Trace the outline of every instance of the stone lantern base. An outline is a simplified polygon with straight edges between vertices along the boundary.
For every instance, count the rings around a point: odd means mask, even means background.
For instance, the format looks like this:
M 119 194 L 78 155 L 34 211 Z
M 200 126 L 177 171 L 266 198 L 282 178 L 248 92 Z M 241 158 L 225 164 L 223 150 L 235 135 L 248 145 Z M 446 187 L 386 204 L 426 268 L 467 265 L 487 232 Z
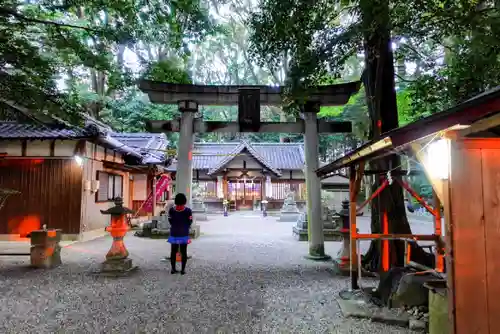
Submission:
M 132 259 L 128 258 L 122 259 L 108 259 L 101 264 L 101 269 L 100 274 L 116 276 L 126 275 L 138 269 L 138 266 L 133 266 Z

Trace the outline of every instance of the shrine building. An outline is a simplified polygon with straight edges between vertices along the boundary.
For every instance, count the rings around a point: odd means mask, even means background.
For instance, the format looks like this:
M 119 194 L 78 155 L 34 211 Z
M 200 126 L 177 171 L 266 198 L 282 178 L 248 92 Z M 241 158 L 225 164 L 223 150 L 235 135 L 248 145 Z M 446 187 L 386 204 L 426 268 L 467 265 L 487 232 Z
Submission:
M 299 208 L 303 208 L 306 202 L 305 165 L 305 159 L 303 143 L 286 143 L 252 142 L 242 140 L 237 142 L 221 143 L 205 143 L 195 142 L 192 155 L 193 167 L 193 186 L 202 198 L 208 210 L 221 210 L 223 199 L 229 199 L 231 210 L 241 210 L 260 209 L 260 204 L 263 199 L 267 199 L 269 209 L 280 209 L 288 193 L 293 192 Z M 337 195 L 339 204 L 348 191 L 348 181 L 344 176 L 337 175 L 323 180 L 322 187 L 333 191 Z M 172 173 L 173 187 L 175 187 L 175 177 L 177 166 L 175 161 L 166 169 Z M 170 193 L 175 193 L 175 189 L 171 189 Z

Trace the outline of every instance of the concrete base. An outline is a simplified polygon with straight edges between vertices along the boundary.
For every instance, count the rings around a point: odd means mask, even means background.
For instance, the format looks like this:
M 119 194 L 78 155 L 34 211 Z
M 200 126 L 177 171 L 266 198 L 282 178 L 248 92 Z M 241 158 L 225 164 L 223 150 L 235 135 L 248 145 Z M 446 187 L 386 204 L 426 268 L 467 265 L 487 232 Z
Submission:
M 325 261 L 323 262 L 329 261 L 333 258 L 332 257 L 326 254 L 322 255 L 313 255 L 309 254 L 305 256 L 305 258 L 310 260 L 317 261 Z
M 101 270 L 98 274 L 109 276 L 121 276 L 129 274 L 133 272 L 139 268 L 132 265 L 132 259 L 128 258 L 124 259 L 113 259 L 107 260 L 101 264 Z
M 283 222 L 296 222 L 300 215 L 300 212 L 281 212 L 278 221 Z
M 342 314 L 346 317 L 352 317 L 370 319 L 375 322 L 379 322 L 406 327 L 409 325 L 410 317 L 406 312 L 401 312 L 399 313 L 388 309 L 380 308 L 359 300 L 348 300 L 338 299 L 337 301 L 340 307 Z

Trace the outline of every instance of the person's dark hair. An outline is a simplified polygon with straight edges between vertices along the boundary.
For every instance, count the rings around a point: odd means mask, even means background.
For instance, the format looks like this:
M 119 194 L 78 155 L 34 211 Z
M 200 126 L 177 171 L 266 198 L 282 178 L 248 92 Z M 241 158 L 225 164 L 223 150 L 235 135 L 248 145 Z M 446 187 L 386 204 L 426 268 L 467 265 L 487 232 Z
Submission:
M 182 193 L 178 193 L 175 197 L 174 202 L 175 205 L 186 205 L 187 201 L 187 200 L 186 196 Z

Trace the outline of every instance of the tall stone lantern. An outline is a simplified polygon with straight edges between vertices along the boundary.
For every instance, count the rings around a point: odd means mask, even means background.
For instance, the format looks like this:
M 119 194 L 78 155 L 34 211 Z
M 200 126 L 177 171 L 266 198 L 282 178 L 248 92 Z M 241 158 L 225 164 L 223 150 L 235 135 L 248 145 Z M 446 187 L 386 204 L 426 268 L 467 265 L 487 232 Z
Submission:
M 129 253 L 124 244 L 124 237 L 129 229 L 126 220 L 126 214 L 133 213 L 133 211 L 123 206 L 123 202 L 122 198 L 118 197 L 114 199 L 115 206 L 106 210 L 101 210 L 101 213 L 105 215 L 111 215 L 111 222 L 110 226 L 106 227 L 105 230 L 110 233 L 113 238 L 113 242 L 110 249 L 106 255 L 106 259 L 102 264 L 101 272 L 106 273 L 124 274 L 138 268 L 132 265 L 132 259 L 128 258 Z
M 350 230 L 349 207 L 349 201 L 345 199 L 342 203 L 342 208 L 338 214 L 340 217 L 342 222 L 342 226 L 339 232 L 342 237 L 342 248 L 338 254 L 336 261 L 342 274 L 350 275 Z

